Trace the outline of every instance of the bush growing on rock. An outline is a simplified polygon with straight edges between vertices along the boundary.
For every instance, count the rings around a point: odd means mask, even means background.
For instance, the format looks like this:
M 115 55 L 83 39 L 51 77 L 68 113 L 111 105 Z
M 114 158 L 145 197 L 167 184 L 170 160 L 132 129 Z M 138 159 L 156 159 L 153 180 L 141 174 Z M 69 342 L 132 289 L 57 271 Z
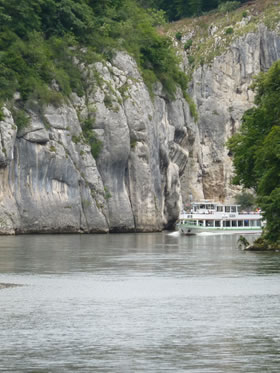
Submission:
M 228 35 L 233 34 L 234 31 L 232 27 L 230 27 L 225 30 L 225 34 Z
M 179 41 L 181 41 L 182 37 L 182 33 L 181 32 L 177 32 L 175 35 L 175 38 Z
M 192 45 L 193 42 L 192 39 L 189 39 L 184 45 L 184 50 L 188 50 Z

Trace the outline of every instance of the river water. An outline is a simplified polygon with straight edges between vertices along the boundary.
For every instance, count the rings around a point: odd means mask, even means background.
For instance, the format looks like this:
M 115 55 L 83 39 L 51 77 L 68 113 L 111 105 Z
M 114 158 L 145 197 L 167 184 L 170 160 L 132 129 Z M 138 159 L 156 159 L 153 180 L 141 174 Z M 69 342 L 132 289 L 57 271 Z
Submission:
M 164 232 L 151 234 L 65 235 L 31 235 L 0 238 L 0 283 L 15 283 L 23 286 L 0 289 L 0 372 L 42 372 L 134 372 L 247 373 L 280 372 L 280 253 L 256 253 L 239 251 L 236 247 L 237 235 L 212 235 L 187 237 Z

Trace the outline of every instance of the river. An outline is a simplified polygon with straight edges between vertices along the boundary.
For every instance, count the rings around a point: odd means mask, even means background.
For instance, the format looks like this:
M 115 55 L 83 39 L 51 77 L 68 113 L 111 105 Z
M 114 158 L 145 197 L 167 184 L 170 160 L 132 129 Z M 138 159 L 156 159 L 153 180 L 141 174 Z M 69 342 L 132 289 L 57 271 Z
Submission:
M 172 233 L 164 232 L 149 234 L 65 235 L 46 235 L 0 236 L 0 283 L 13 283 L 23 285 L 0 289 L 0 371 L 18 373 L 108 372 L 121 373 L 132 372 L 247 373 L 280 372 L 280 253 L 257 253 L 240 251 L 236 247 L 237 235 L 207 235 L 188 237 Z

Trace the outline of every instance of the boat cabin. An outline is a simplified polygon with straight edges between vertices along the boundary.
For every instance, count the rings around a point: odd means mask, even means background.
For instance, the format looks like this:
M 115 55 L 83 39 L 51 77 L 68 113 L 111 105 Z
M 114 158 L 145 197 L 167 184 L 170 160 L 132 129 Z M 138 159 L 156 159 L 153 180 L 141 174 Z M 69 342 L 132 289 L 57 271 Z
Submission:
M 203 219 L 200 220 L 196 219 L 189 219 L 183 220 L 184 219 L 180 220 L 179 225 L 182 225 L 187 224 L 191 226 L 207 227 L 220 228 L 233 228 L 254 227 L 261 227 L 262 225 L 261 220 L 259 219 L 242 219 L 238 220 L 234 219 L 218 220 L 211 219 L 213 220 Z
M 209 213 L 217 213 L 215 212 L 224 213 L 235 213 L 239 212 L 240 205 L 225 205 L 217 204 L 209 202 L 196 202 L 198 203 L 193 203 L 192 206 L 191 212 L 194 213 L 202 214 Z
M 262 217 L 259 211 L 253 212 L 240 212 L 240 205 L 223 205 L 219 203 L 214 203 L 210 201 L 193 202 L 190 209 L 189 207 L 188 212 L 184 211 L 180 214 L 180 219 L 178 225 L 181 232 L 185 234 L 191 234 L 203 232 L 225 231 L 240 232 L 260 232 L 263 225 L 262 221 Z

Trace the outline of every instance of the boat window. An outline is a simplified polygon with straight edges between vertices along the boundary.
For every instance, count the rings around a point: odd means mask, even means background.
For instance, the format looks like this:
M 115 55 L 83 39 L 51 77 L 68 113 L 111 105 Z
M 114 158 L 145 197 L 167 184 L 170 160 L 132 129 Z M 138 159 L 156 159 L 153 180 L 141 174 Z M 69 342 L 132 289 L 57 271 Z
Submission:
M 244 220 L 244 226 L 247 227 L 249 226 L 249 220 Z
M 210 205 L 209 207 L 212 211 L 213 209 L 214 211 L 215 207 L 214 205 Z
M 241 210 L 240 206 L 237 206 L 237 211 L 240 212 Z
M 221 221 L 217 220 L 215 222 L 215 227 L 220 227 L 220 222 Z
M 231 212 L 236 212 L 236 206 L 231 206 Z
M 206 226 L 209 227 L 213 227 L 214 225 L 214 221 L 212 220 L 206 220 Z
M 238 220 L 238 227 L 243 227 L 243 220 Z
M 256 225 L 256 220 L 250 220 L 250 225 L 251 227 L 255 227 Z
M 223 206 L 216 206 L 216 211 L 219 212 L 223 212 Z
M 203 226 L 204 225 L 202 220 L 199 220 L 198 223 L 199 226 Z
M 226 223 L 228 222 L 224 221 L 223 222 L 223 227 L 226 227 Z
M 257 226 L 260 227 L 261 225 L 261 220 L 257 220 Z
M 230 212 L 230 206 L 225 206 L 225 212 Z
M 201 204 L 200 207 L 200 209 L 205 209 L 205 205 Z
M 236 220 L 232 220 L 231 224 L 232 222 L 232 227 L 236 227 L 237 225 L 237 221 Z
M 192 225 L 196 226 L 197 224 L 196 225 L 196 220 L 190 220 L 186 222 L 189 224 L 187 225 Z

